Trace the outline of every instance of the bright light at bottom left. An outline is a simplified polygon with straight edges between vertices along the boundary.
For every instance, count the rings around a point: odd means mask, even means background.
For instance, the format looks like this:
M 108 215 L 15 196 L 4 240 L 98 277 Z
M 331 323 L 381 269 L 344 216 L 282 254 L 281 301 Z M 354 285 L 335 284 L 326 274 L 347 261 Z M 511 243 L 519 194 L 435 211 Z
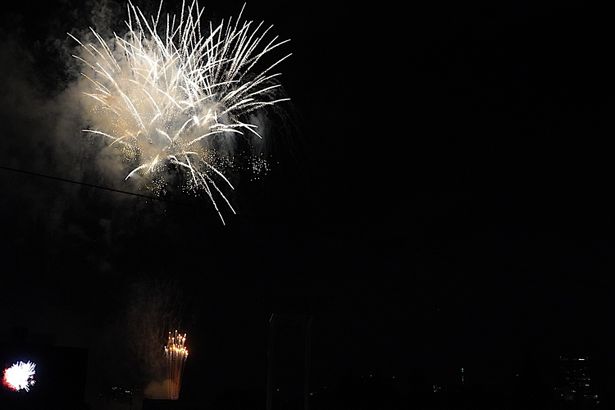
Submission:
M 27 362 L 19 361 L 4 370 L 2 382 L 4 386 L 12 390 L 17 391 L 26 390 L 24 391 L 29 392 L 31 387 L 35 384 L 34 376 L 36 372 L 35 371 L 36 364 L 32 362 L 28 361 Z

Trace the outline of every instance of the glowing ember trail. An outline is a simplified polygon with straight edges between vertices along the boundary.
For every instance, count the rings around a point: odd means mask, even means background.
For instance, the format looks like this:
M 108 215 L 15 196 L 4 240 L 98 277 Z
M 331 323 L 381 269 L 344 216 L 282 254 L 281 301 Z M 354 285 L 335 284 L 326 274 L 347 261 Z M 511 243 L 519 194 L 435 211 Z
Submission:
M 24 362 L 20 361 L 5 369 L 4 371 L 2 383 L 8 388 L 15 391 L 25 390 L 27 393 L 35 383 L 34 377 L 36 364 L 30 361 Z
M 186 334 L 180 335 L 176 329 L 174 332 L 169 332 L 168 341 L 167 345 L 165 347 L 165 353 L 167 360 L 169 385 L 169 398 L 173 400 L 178 400 L 181 387 L 181 381 L 185 363 L 188 356 L 188 351 L 185 346 Z
M 273 27 L 242 20 L 242 10 L 235 21 L 231 18 L 215 26 L 210 22 L 202 22 L 204 10 L 195 0 L 188 6 L 183 1 L 180 15 L 161 15 L 162 1 L 156 16 L 145 17 L 142 11 L 129 2 L 127 8 L 127 34 L 106 40 L 90 27 L 90 42 L 71 36 L 80 46 L 80 54 L 72 56 L 81 63 L 83 78 L 89 88 L 84 94 L 84 101 L 92 114 L 91 125 L 83 132 L 104 137 L 115 149 L 119 160 L 132 165 L 124 178 L 137 180 L 144 187 L 158 194 L 171 184 L 178 184 L 184 192 L 205 193 L 224 222 L 218 202 L 221 197 L 231 211 L 235 212 L 223 189 L 235 189 L 220 166 L 220 147 L 241 135 L 255 135 L 261 138 L 257 125 L 250 122 L 249 115 L 256 110 L 290 100 L 283 97 L 278 78 L 281 74 L 272 70 L 290 55 L 265 63 L 270 52 L 288 41 L 269 34 Z

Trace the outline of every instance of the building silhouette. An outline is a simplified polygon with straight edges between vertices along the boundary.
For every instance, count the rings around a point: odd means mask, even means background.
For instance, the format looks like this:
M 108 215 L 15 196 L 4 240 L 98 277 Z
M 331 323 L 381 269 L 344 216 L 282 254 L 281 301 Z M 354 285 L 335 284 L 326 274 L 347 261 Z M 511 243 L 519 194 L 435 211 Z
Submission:
M 269 321 L 269 330 L 267 360 L 267 383 L 266 410 L 275 410 L 288 408 L 309 410 L 310 404 L 310 389 L 311 331 L 312 317 L 305 315 L 291 315 L 271 314 Z

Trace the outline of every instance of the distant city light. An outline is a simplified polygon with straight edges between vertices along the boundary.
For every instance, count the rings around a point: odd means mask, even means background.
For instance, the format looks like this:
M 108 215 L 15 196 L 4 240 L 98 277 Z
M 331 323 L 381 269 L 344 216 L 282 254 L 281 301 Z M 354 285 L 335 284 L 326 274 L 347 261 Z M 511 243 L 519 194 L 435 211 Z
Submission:
M 34 376 L 36 372 L 35 371 L 36 364 L 30 361 L 26 362 L 19 361 L 4 370 L 2 382 L 4 386 L 13 391 L 19 391 L 23 390 L 29 392 L 31 387 L 35 384 Z

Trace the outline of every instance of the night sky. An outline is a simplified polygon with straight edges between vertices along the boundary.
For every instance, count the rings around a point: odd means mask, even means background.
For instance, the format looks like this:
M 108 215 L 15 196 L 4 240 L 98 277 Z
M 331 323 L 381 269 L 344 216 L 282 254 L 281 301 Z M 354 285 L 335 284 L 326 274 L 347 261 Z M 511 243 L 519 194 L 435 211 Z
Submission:
M 360 7 L 329 2 L 247 2 L 246 16 L 275 24 L 276 34 L 293 39 L 287 48 L 294 55 L 282 65 L 283 85 L 293 101 L 286 120 L 267 142 L 272 171 L 256 182 L 244 177 L 232 197 L 239 213 L 222 226 L 209 202 L 179 197 L 156 201 L 12 171 L 6 167 L 123 190 L 122 181 L 105 178 L 73 152 L 63 144 L 82 135 L 70 133 L 70 121 L 54 114 L 55 102 L 70 80 L 60 48 L 68 43 L 66 31 L 87 29 L 92 2 L 53 0 L 37 8 L 26 2 L 14 2 L 3 10 L 0 32 L 0 71 L 4 89 L 0 94 L 0 210 L 2 268 L 0 337 L 7 339 L 16 326 L 50 337 L 58 344 L 87 347 L 104 356 L 103 340 L 119 336 L 127 311 L 147 305 L 148 292 L 161 286 L 179 296 L 178 317 L 188 333 L 191 356 L 186 376 L 187 390 L 204 382 L 211 397 L 233 389 L 265 389 L 267 321 L 271 314 L 313 315 L 313 376 L 316 386 L 375 371 L 386 375 L 437 374 L 442 369 L 465 367 L 476 381 L 509 377 L 528 356 L 548 357 L 570 352 L 598 357 L 608 374 L 615 364 L 612 323 L 615 262 L 612 121 L 614 81 L 612 16 L 605 10 L 592 9 L 575 2 L 508 2 L 497 6 L 442 3 L 399 10 L 383 3 Z M 210 1 L 205 4 L 213 19 L 237 13 L 243 2 Z M 122 3 L 107 3 L 121 13 Z

